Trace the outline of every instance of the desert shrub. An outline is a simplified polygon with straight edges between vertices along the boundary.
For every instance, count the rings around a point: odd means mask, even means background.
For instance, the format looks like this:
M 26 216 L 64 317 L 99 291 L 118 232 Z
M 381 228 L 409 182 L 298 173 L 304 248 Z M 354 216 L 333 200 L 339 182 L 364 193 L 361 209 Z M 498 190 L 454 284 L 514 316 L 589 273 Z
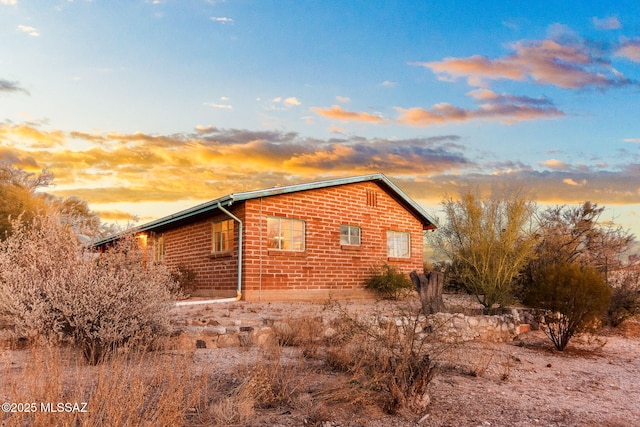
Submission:
M 605 319 L 610 326 L 616 327 L 626 320 L 640 313 L 640 271 L 624 271 L 620 276 L 616 282 L 612 287 L 611 301 Z
M 366 279 L 366 288 L 374 291 L 384 299 L 398 300 L 413 290 L 413 285 L 409 277 L 394 267 L 385 263 L 381 268 L 374 270 L 370 278 Z
M 394 321 L 385 316 L 375 315 L 373 321 L 356 319 L 343 311 L 334 323 L 336 334 L 330 341 L 332 345 L 326 350 L 326 364 L 334 370 L 345 372 L 350 376 L 346 385 L 333 393 L 328 399 L 345 400 L 355 403 L 377 402 L 387 413 L 395 413 L 403 408 L 418 412 L 423 411 L 429 402 L 427 387 L 435 372 L 435 365 L 431 358 L 431 336 L 423 332 L 419 322 L 419 310 L 414 314 L 401 313 L 399 322 Z
M 591 267 L 574 264 L 558 264 L 541 271 L 537 276 L 527 292 L 525 303 L 532 307 L 542 310 L 543 330 L 551 340 L 556 348 L 562 352 L 573 335 L 594 329 L 609 305 L 611 291 L 601 274 Z
M 34 412 L 7 412 L 0 414 L 0 426 L 87 426 L 168 426 L 185 425 L 185 421 L 194 416 L 194 409 L 205 396 L 206 377 L 197 373 L 193 361 L 188 355 L 151 353 L 137 353 L 125 355 L 116 355 L 98 366 L 83 366 L 78 360 L 77 352 L 69 348 L 42 345 L 33 347 L 25 356 L 25 362 L 16 364 L 0 363 L 2 378 L 0 382 L 0 395 L 11 396 L 13 402 L 38 402 Z M 57 402 L 78 403 L 78 410 L 71 412 L 53 412 L 41 410 L 42 405 L 52 405 L 56 409 Z
M 192 293 L 195 287 L 196 277 L 196 272 L 192 268 L 182 265 L 180 265 L 174 269 L 171 273 L 173 279 L 184 294 L 188 295 Z
M 123 238 L 109 250 L 99 255 L 82 246 L 68 227 L 61 223 L 55 214 L 38 217 L 30 224 L 13 221 L 13 234 L 0 244 L 0 312 L 12 319 L 17 333 L 30 338 L 42 337 L 51 342 L 69 340 L 81 348 L 88 362 L 95 364 L 118 348 L 136 348 L 151 345 L 160 337 L 169 332 L 168 308 L 173 298 L 171 291 L 175 286 L 166 267 L 145 262 L 148 255 L 137 245 L 133 236 Z

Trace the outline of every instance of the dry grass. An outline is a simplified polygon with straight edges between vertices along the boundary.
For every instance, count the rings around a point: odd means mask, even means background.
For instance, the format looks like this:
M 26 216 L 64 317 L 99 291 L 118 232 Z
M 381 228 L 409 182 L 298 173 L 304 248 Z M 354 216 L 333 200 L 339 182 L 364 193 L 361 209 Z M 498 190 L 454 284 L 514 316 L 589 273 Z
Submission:
M 113 425 L 165 426 L 181 425 L 193 413 L 202 397 L 201 392 L 206 379 L 193 376 L 194 370 L 188 354 L 171 354 L 160 352 L 114 357 L 99 366 L 87 366 L 77 351 L 64 348 L 45 346 L 32 346 L 21 365 L 5 360 L 0 388 L 0 392 L 7 402 L 36 404 L 31 412 L 2 412 L 2 426 L 37 426 L 70 425 L 94 426 Z M 71 404 L 71 411 L 54 412 L 45 410 L 48 403 L 57 408 L 58 403 Z
M 424 415 L 435 385 L 429 385 L 436 371 L 443 371 L 446 376 L 461 374 L 465 381 L 496 381 L 516 384 L 522 373 L 521 362 L 513 355 L 518 347 L 482 342 L 444 344 L 433 341 L 432 335 L 423 330 L 414 307 L 402 307 L 398 304 L 394 313 L 371 310 L 357 315 L 337 305 L 331 306 L 333 322 L 324 325 L 321 319 L 311 317 L 301 321 L 291 318 L 278 321 L 282 327 L 274 329 L 273 339 L 258 348 L 243 349 L 243 362 L 230 368 L 217 368 L 215 360 L 201 358 L 217 354 L 209 351 L 177 351 L 157 349 L 152 352 L 125 355 L 119 354 L 97 366 L 88 366 L 77 349 L 36 344 L 26 350 L 13 350 L 0 353 L 0 396 L 5 401 L 47 403 L 87 403 L 87 412 L 57 413 L 3 413 L 0 425 L 13 426 L 95 426 L 102 425 L 216 426 L 289 425 L 319 426 L 328 421 L 346 420 L 358 417 L 375 419 L 398 413 L 393 419 L 416 419 Z M 433 396 L 436 402 L 443 397 L 438 394 Z

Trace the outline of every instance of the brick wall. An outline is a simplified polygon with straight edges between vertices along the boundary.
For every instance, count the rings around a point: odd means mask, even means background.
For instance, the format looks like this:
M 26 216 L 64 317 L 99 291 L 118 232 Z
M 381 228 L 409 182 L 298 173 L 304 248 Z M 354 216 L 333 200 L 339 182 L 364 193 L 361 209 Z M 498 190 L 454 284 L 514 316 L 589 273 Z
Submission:
M 365 296 L 364 282 L 374 268 L 386 262 L 396 266 L 407 274 L 413 270 L 422 270 L 422 224 L 376 184 L 371 181 L 254 199 L 228 208 L 244 222 L 244 236 L 243 297 L 248 300 L 325 298 L 330 293 L 334 295 Z M 197 292 L 226 296 L 234 295 L 237 284 L 237 249 L 225 256 L 211 256 L 211 223 L 227 216 L 217 215 L 193 224 L 165 232 L 165 262 L 172 266 L 185 265 L 197 271 Z M 294 252 L 268 249 L 267 218 L 272 216 L 296 219 L 305 221 L 305 252 Z M 411 258 L 389 259 L 387 255 L 387 230 L 410 232 L 411 236 Z M 344 246 L 340 244 L 340 225 L 361 226 L 361 246 Z M 235 249 L 238 237 L 236 228 Z
M 196 272 L 195 295 L 235 296 L 237 287 L 237 269 L 238 251 L 234 250 L 228 253 L 212 254 L 212 222 L 229 219 L 226 215 L 219 213 L 208 218 L 164 232 L 165 257 L 164 262 L 171 267 L 185 266 Z M 244 209 L 241 204 L 228 209 L 241 218 L 244 214 Z M 234 247 L 237 249 L 238 231 L 236 226 Z
M 269 197 L 247 201 L 245 206 L 247 223 L 246 234 L 246 263 L 244 271 L 245 297 L 250 300 L 288 297 L 303 298 L 324 297 L 330 292 L 335 295 L 344 294 L 355 296 L 362 292 L 364 280 L 370 276 L 372 269 L 386 262 L 396 266 L 408 274 L 413 269 L 421 270 L 423 265 L 422 242 L 422 227 L 419 221 L 404 209 L 375 183 L 366 182 Z M 303 220 L 306 226 L 306 250 L 300 253 L 268 249 L 266 225 L 268 216 L 277 216 Z M 411 232 L 411 259 L 387 259 L 387 230 Z M 361 246 L 344 246 L 340 244 L 340 225 L 361 226 Z

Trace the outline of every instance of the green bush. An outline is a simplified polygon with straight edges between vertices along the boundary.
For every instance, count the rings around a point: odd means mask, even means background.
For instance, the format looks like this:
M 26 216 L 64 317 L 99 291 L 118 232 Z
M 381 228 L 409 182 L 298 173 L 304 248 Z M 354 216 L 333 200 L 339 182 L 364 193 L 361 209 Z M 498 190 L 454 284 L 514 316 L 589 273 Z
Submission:
M 563 351 L 569 341 L 575 334 L 595 329 L 609 306 L 611 290 L 600 273 L 592 267 L 575 264 L 556 264 L 542 271 L 536 276 L 525 297 L 525 303 L 531 307 L 542 310 L 543 330 L 559 351 Z
M 397 300 L 405 296 L 414 289 L 413 285 L 409 277 L 396 268 L 385 263 L 382 267 L 374 271 L 371 277 L 366 282 L 366 288 L 374 291 L 384 299 Z

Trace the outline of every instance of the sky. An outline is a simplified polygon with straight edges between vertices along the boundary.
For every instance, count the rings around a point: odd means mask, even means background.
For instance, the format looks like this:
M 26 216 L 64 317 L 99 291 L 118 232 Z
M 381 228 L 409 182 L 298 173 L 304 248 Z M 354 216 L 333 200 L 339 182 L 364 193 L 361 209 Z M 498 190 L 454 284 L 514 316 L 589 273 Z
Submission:
M 48 167 L 55 175 L 55 185 L 46 191 L 61 197 L 81 197 L 106 221 L 128 222 L 134 217 L 145 222 L 230 193 L 319 180 L 383 172 L 435 217 L 440 217 L 438 203 L 469 186 L 487 188 L 514 184 L 527 186 L 540 204 L 575 204 L 588 200 L 608 207 L 605 216 L 640 236 L 640 1 L 505 1 L 305 0 L 127 0 L 0 0 L 0 159 L 35 172 Z

